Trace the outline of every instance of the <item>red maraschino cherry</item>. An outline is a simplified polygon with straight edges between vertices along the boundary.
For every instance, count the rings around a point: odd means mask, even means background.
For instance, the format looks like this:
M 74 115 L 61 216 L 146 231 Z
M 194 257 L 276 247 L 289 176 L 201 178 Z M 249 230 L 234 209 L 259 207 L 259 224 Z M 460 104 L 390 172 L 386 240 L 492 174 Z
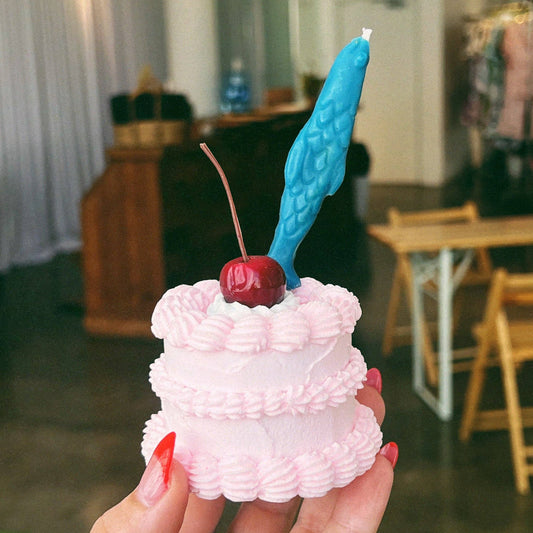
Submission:
M 285 293 L 286 281 L 284 272 L 278 262 L 268 256 L 249 256 L 247 262 L 241 257 L 234 259 L 225 264 L 220 274 L 220 287 L 225 300 L 230 303 L 236 301 L 249 307 L 254 307 L 260 305 L 270 307 L 282 301 Z
M 286 278 L 284 270 L 277 261 L 268 256 L 249 256 L 246 251 L 243 238 L 234 203 L 228 181 L 222 168 L 210 150 L 204 142 L 199 145 L 212 162 L 217 170 L 224 185 L 230 206 L 233 221 L 242 256 L 232 260 L 225 264 L 220 273 L 220 285 L 225 301 L 229 303 L 238 302 L 252 308 L 260 305 L 271 307 L 283 300 L 286 288 Z

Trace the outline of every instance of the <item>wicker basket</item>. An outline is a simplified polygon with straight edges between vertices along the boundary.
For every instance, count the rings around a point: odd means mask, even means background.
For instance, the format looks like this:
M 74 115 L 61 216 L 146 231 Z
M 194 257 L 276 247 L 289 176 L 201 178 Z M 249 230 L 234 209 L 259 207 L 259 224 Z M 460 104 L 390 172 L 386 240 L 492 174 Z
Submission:
M 161 123 L 161 140 L 163 145 L 181 144 L 188 140 L 190 136 L 190 122 L 185 120 L 163 120 Z
M 112 99 L 112 108 L 114 124 L 114 144 L 118 147 L 159 147 L 171 144 L 182 144 L 190 137 L 191 120 L 176 120 L 182 114 L 183 108 L 176 112 L 176 107 L 173 108 L 169 101 L 181 98 L 183 105 L 190 110 L 190 106 L 182 95 L 171 95 L 163 93 L 162 83 L 153 76 L 150 69 L 146 67 L 141 71 L 137 89 L 130 95 L 118 95 Z M 170 110 L 168 117 L 165 113 Z
M 139 121 L 133 124 L 137 131 L 138 147 L 158 147 L 162 145 L 162 126 L 160 120 L 147 120 L 143 121 Z
M 190 138 L 191 125 L 189 121 L 182 120 L 176 121 L 155 120 L 151 121 L 139 121 L 124 125 L 113 125 L 114 139 L 114 146 L 127 148 L 142 147 L 157 147 L 175 144 L 182 144 Z
M 135 123 L 129 123 L 131 124 L 117 125 L 113 125 L 114 141 L 114 146 L 119 147 L 135 147 L 139 145 L 138 139 L 137 128 Z

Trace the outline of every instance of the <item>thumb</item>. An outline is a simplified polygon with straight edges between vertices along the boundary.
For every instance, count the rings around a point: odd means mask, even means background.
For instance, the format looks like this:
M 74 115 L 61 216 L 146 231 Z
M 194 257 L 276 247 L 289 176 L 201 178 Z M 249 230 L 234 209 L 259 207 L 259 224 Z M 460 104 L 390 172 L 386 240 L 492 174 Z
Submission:
M 173 458 L 175 439 L 175 433 L 169 433 L 156 447 L 137 488 L 118 504 L 110 509 L 99 518 L 91 529 L 91 533 L 178 533 L 182 523 L 189 495 L 186 473 L 180 463 Z

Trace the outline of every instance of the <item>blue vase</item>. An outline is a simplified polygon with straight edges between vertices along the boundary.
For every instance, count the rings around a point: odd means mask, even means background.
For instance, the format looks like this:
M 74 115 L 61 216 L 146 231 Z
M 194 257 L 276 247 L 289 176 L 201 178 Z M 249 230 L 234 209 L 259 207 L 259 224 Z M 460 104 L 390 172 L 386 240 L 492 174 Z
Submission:
M 231 68 L 223 81 L 221 95 L 221 109 L 222 113 L 240 113 L 247 112 L 250 108 L 250 91 L 247 79 L 241 59 L 234 59 L 231 64 Z

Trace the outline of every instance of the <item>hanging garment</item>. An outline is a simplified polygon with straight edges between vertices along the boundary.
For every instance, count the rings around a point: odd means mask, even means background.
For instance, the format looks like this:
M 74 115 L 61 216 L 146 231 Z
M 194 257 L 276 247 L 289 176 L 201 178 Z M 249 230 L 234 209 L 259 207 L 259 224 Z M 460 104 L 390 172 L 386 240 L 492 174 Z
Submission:
M 524 141 L 524 121 L 527 101 L 532 98 L 532 92 L 533 64 L 531 48 L 532 28 L 530 22 L 521 24 L 515 23 L 511 24 L 506 28 L 502 43 L 502 55 L 505 61 L 505 73 L 503 106 L 500 113 L 497 130 L 499 136 L 516 140 Z M 528 132 L 527 137 L 531 138 L 531 132 Z
M 470 88 L 466 104 L 462 113 L 463 124 L 479 128 L 488 136 L 494 135 L 497 126 L 501 108 L 503 104 L 504 90 L 504 74 L 505 64 L 500 52 L 500 48 L 504 32 L 501 25 L 490 24 L 484 23 L 484 37 L 482 41 L 483 46 L 476 49 L 476 53 L 469 57 L 469 84 Z

